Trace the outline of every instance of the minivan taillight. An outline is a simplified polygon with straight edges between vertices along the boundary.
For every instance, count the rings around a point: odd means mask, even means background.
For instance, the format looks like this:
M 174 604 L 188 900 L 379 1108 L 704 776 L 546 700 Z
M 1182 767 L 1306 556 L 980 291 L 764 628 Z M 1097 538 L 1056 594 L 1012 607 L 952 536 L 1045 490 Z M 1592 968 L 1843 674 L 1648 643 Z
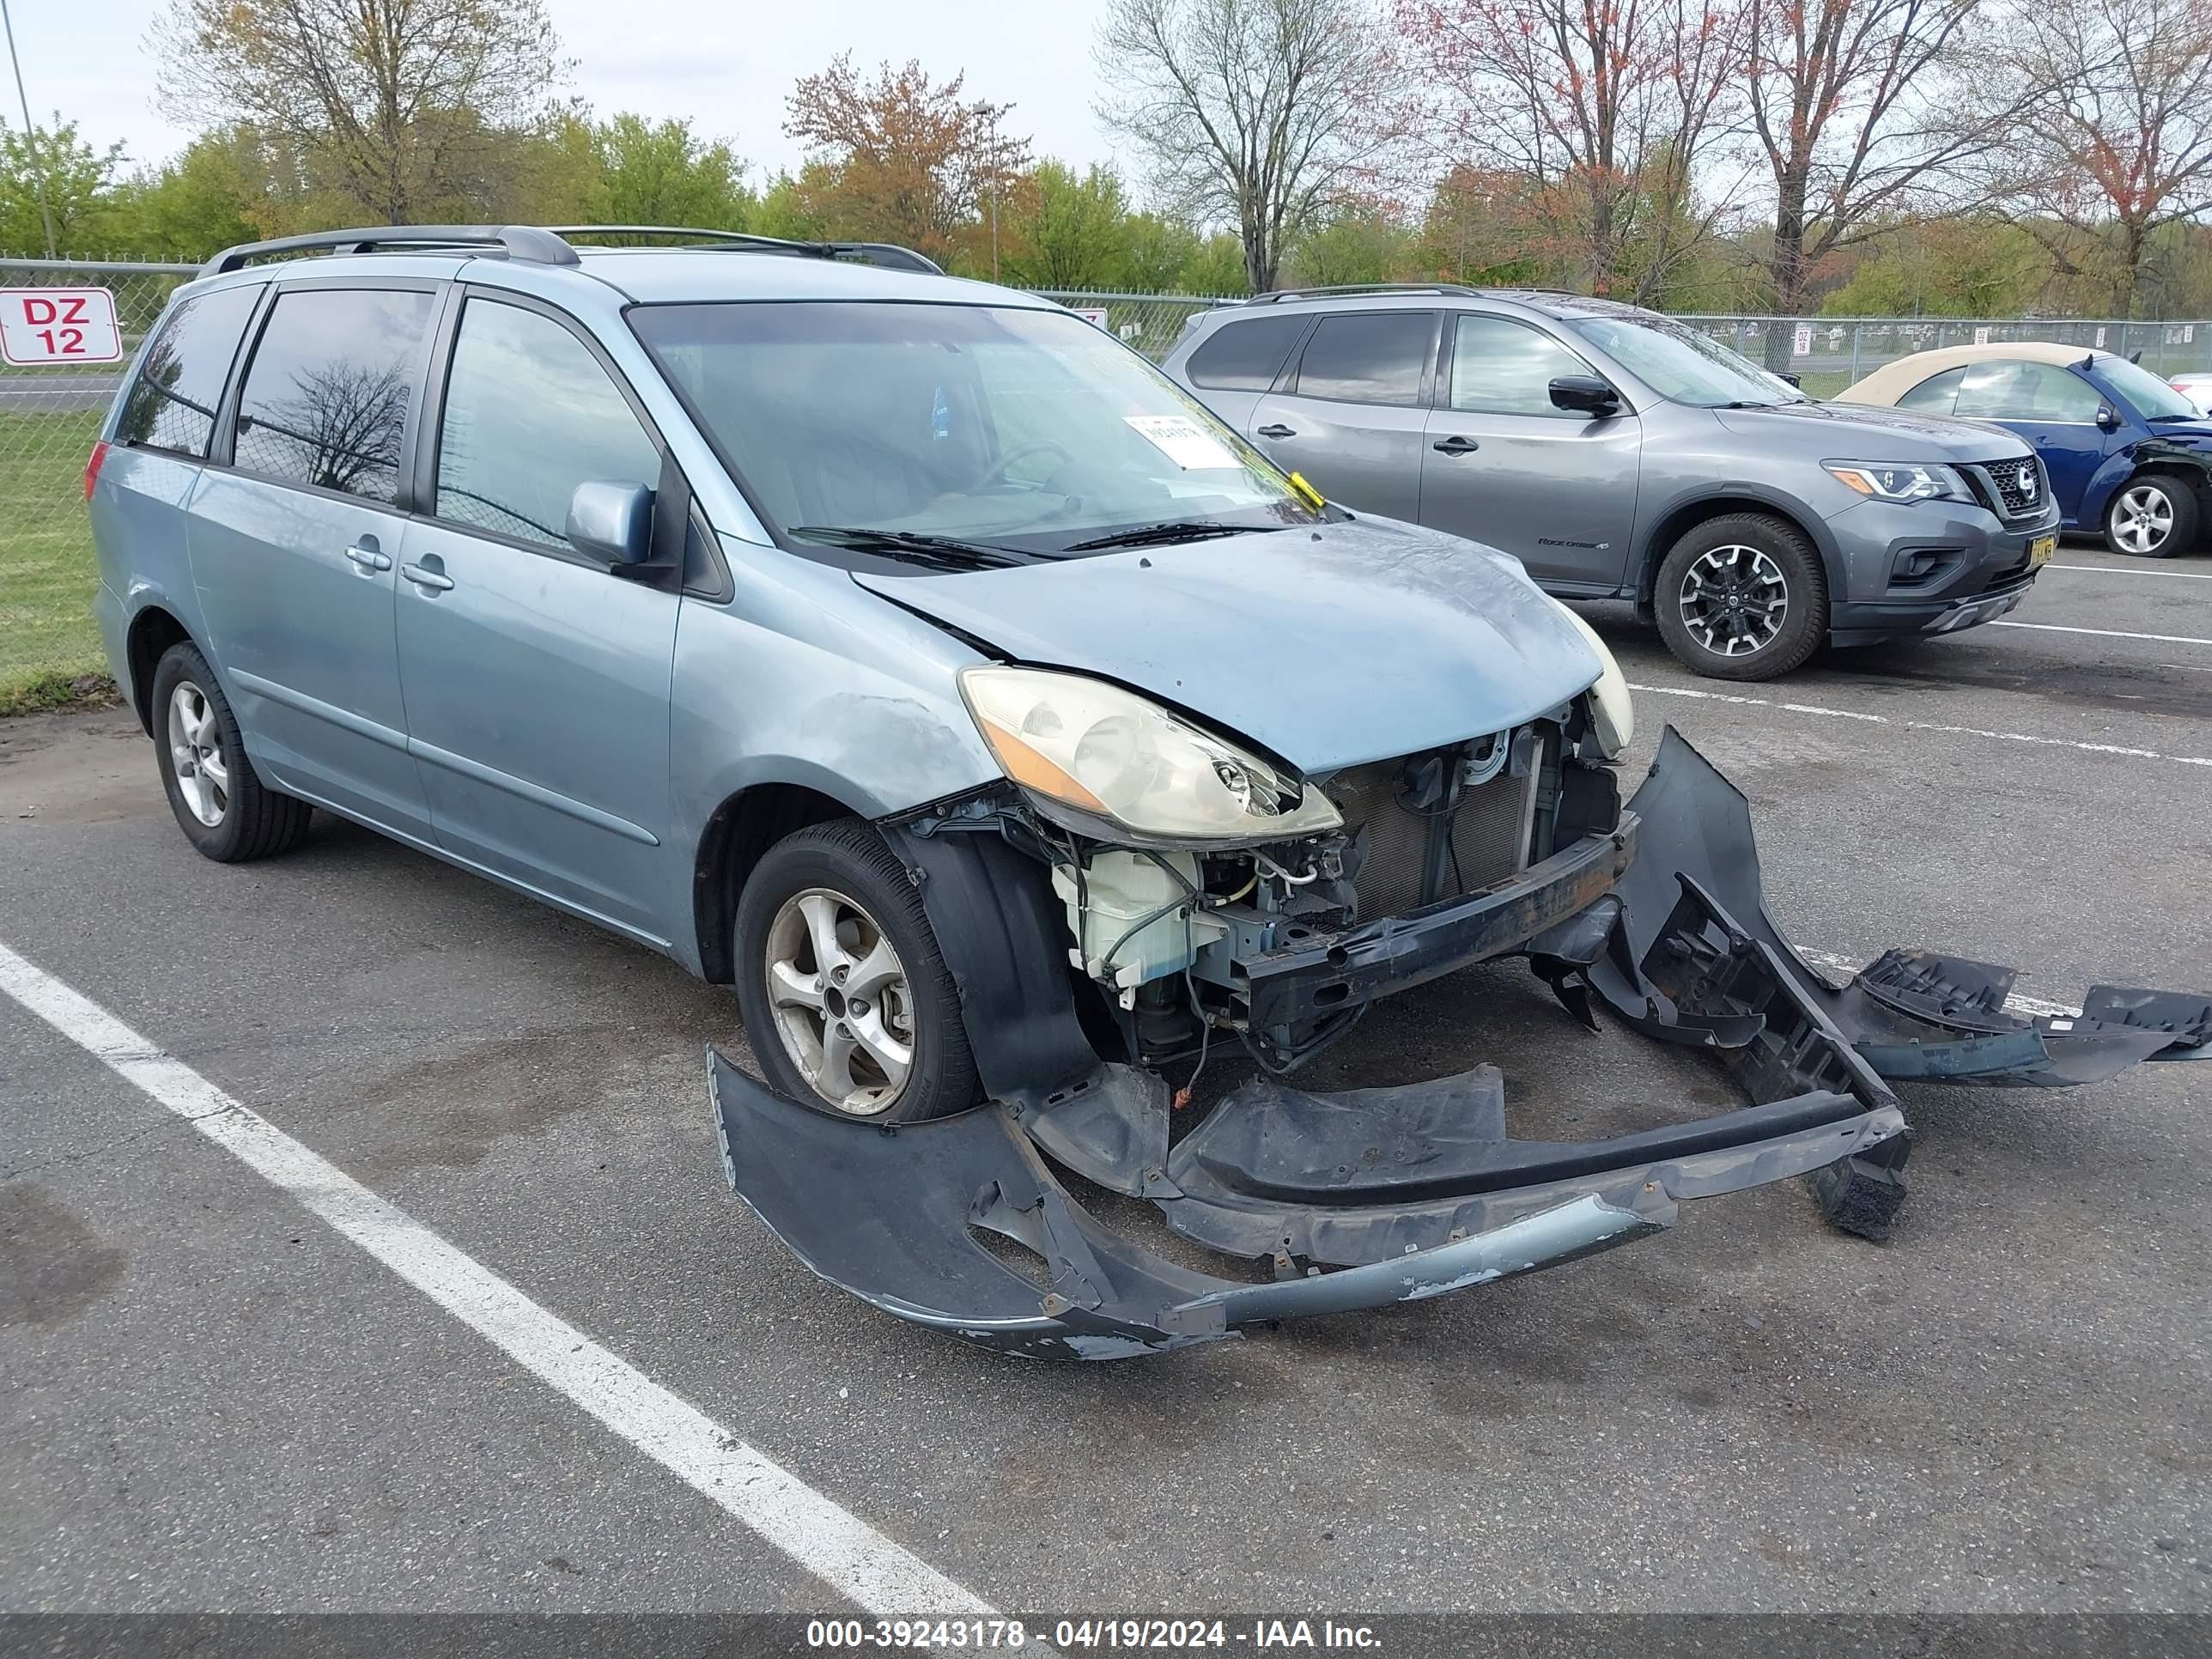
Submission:
M 96 441 L 90 453 L 82 474 L 83 496 L 88 502 L 91 500 L 97 484 L 99 476 L 111 447 L 105 440 Z

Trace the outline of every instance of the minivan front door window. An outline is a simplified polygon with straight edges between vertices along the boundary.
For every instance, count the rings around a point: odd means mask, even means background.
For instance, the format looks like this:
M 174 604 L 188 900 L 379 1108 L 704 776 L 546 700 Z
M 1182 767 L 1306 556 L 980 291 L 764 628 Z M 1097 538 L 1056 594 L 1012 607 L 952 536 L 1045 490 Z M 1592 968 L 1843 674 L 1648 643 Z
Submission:
M 563 530 L 574 486 L 588 480 L 657 485 L 661 469 L 658 451 L 627 401 L 590 350 L 559 321 L 520 307 L 471 298 L 462 315 L 446 393 L 438 459 L 436 512 L 441 519 L 552 548 L 568 548 Z

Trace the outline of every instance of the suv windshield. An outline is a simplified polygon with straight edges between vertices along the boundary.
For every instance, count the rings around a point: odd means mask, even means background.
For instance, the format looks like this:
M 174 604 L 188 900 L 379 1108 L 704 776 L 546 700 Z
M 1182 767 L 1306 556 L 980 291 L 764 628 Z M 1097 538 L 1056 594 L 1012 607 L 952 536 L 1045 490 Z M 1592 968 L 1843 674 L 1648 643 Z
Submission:
M 952 561 L 960 544 L 1044 556 L 1084 551 L 1085 544 L 1181 541 L 1319 520 L 1275 468 L 1143 359 L 1085 321 L 1057 311 L 933 304 L 787 301 L 641 307 L 629 313 L 635 330 L 760 508 L 792 543 Z
M 1711 338 L 1681 325 L 1656 316 L 1645 318 L 1603 317 L 1572 319 L 1572 327 L 1670 401 L 1702 407 L 1719 407 L 1735 404 L 1771 405 L 1811 401 L 1796 388 Z
M 2135 362 L 2117 356 L 2096 356 L 2091 367 L 2133 406 L 2138 416 L 2146 420 L 2181 418 L 2199 419 L 2195 404 L 2163 379 Z

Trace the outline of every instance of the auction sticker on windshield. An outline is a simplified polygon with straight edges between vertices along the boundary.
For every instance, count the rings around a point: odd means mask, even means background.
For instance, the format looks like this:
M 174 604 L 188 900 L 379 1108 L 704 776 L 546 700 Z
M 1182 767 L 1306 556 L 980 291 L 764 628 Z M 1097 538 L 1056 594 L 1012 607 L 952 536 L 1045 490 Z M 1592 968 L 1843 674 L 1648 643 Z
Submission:
M 1124 422 L 1183 470 L 1230 469 L 1238 465 L 1230 451 L 1219 440 L 1188 416 L 1166 415 L 1123 416 Z
M 0 289 L 0 355 L 10 365 L 76 362 L 98 363 L 118 362 L 125 356 L 112 292 L 103 288 Z

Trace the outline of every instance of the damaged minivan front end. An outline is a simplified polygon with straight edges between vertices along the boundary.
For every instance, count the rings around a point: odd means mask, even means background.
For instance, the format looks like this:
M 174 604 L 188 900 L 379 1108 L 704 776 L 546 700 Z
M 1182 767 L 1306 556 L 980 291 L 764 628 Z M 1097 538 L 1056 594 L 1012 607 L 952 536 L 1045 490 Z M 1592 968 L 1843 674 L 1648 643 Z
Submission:
M 1840 990 L 1808 965 L 1766 913 L 1744 798 L 1670 728 L 1644 785 L 1623 807 L 1613 777 L 1626 712 L 1598 688 L 1498 733 L 1304 781 L 1204 730 L 1185 727 L 1215 785 L 1273 832 L 1239 839 L 1129 827 L 1109 792 L 1071 803 L 1064 675 L 994 672 L 972 696 L 983 730 L 1038 738 L 1030 747 L 994 737 L 1009 781 L 881 825 L 905 863 L 956 977 L 987 1100 L 935 1121 L 875 1126 L 781 1097 L 717 1054 L 709 1056 L 716 1126 L 732 1186 L 814 1270 L 885 1311 L 1012 1354 L 1064 1358 L 1122 1358 L 1224 1337 L 1288 1318 L 1419 1300 L 1590 1255 L 1670 1228 L 1681 1202 L 1807 1176 L 1832 1224 L 1881 1238 L 1902 1200 L 1910 1130 L 1888 1080 L 2087 1082 L 2138 1060 L 2212 1056 L 2212 1005 L 2164 994 L 2097 990 L 2075 1019 L 2014 1021 L 1986 995 L 1961 1009 L 1963 963 L 1893 951 Z M 1600 1003 L 1649 1036 L 1711 1050 L 1742 1085 L 1745 1108 L 1604 1140 L 1561 1143 L 1512 1135 L 1502 1076 L 1489 1066 L 1424 1085 L 1310 1093 L 1286 1080 L 1374 1003 L 1468 964 L 1518 955 L 1592 1028 Z M 1194 1114 L 1161 1072 L 1233 1045 L 1256 1074 Z M 1201 1272 L 1104 1223 L 1097 1205 L 1136 1199 L 1218 1268 Z M 1107 696 L 1082 708 L 1078 744 L 1143 702 Z M 1158 774 L 1193 797 L 1209 787 L 1165 763 Z
M 834 753 L 848 763 L 898 757 L 876 811 L 789 831 L 744 878 L 729 950 L 762 1079 L 710 1054 L 714 1118 L 730 1185 L 815 1271 L 880 1310 L 994 1349 L 1036 1358 L 1109 1358 L 1184 1346 L 1294 1317 L 1418 1302 L 1646 1238 L 1673 1225 L 1682 1203 L 1804 1176 L 1833 1226 L 1879 1239 L 1902 1205 L 1911 1133 L 1892 1082 L 2086 1083 L 2130 1064 L 2212 1056 L 2212 1004 L 2160 992 L 2095 989 L 2070 1021 L 2014 1018 L 2007 970 L 1923 951 L 1891 951 L 1843 987 L 1814 970 L 1768 913 L 1745 799 L 1671 729 L 1632 797 L 1619 775 L 1634 735 L 1627 685 L 1602 642 L 1510 557 L 1453 537 L 1330 507 L 1198 410 L 1131 412 L 1160 392 L 1113 342 L 1081 336 L 1063 358 L 1113 382 L 1089 427 L 1011 448 L 962 424 L 968 360 L 1053 334 L 1045 322 L 902 317 L 890 307 L 836 327 L 901 345 L 871 362 L 931 416 L 886 462 L 957 484 L 874 524 L 874 477 L 833 490 L 784 540 L 848 580 L 834 592 L 812 578 L 786 626 L 817 628 L 827 677 L 865 647 L 898 672 L 836 706 Z M 1297 1079 L 1381 1000 L 1503 958 L 1521 958 L 1583 1028 L 1614 1022 L 1720 1063 L 1743 1097 L 1729 1111 L 1637 1100 L 1632 1133 L 1557 1141 L 1533 1131 L 1493 1065 L 1410 1085 L 1306 1090 Z M 1021 411 L 1019 431 L 1081 402 L 1079 374 Z M 1618 1089 L 1571 1104 L 1571 1117 L 1626 1121 Z M 973 477 L 950 465 L 974 436 Z

